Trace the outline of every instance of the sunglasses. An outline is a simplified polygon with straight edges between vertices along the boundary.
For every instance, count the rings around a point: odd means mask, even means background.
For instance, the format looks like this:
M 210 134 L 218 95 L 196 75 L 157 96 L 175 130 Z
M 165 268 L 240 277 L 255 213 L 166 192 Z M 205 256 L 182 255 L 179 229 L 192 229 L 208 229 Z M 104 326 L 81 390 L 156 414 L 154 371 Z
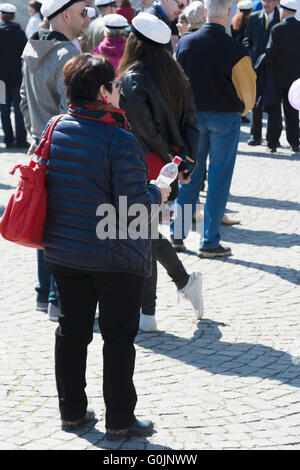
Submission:
M 80 12 L 80 14 L 84 19 L 87 15 L 87 9 L 86 8 Z
M 183 3 L 177 0 L 173 0 L 177 3 L 179 9 L 182 10 L 187 6 Z
M 114 83 L 116 91 L 119 93 L 121 92 L 122 86 L 122 81 L 118 80 L 115 80 L 108 82 L 113 85 Z

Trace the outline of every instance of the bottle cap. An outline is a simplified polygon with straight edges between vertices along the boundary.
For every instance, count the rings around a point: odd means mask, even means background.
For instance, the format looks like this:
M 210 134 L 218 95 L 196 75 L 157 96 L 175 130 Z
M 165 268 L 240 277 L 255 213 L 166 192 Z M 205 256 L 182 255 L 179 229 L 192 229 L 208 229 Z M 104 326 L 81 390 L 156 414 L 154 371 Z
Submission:
M 180 165 L 180 164 L 182 161 L 181 157 L 177 156 L 175 156 L 172 161 L 174 163 L 178 165 Z

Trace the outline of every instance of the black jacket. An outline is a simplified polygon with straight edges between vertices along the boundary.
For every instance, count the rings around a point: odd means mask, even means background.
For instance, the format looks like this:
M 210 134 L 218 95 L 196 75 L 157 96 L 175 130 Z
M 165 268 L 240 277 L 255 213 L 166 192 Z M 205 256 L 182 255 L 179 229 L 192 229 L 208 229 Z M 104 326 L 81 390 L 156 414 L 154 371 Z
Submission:
M 170 162 L 170 154 L 173 154 L 172 146 L 180 147 L 182 153 L 196 160 L 200 134 L 195 106 L 192 104 L 180 117 L 175 114 L 157 86 L 150 71 L 136 67 L 129 71 L 123 78 L 123 85 L 120 103 L 120 107 L 125 110 L 127 117 L 133 128 L 133 132 L 141 143 L 146 153 L 157 152 L 166 163 Z
M 292 83 L 300 77 L 300 22 L 291 17 L 276 25 L 272 29 L 267 47 L 267 63 L 271 65 L 274 73 L 276 89 L 277 88 L 289 89 Z
M 11 88 L 17 88 L 21 86 L 22 78 L 22 66 L 21 57 L 24 48 L 27 42 L 26 36 L 24 32 L 18 24 L 11 22 L 6 22 L 0 21 L 0 80 L 4 81 L 6 85 Z
M 246 47 L 254 65 L 260 55 L 264 53 L 268 42 L 271 30 L 273 26 L 280 22 L 279 12 L 276 6 L 274 11 L 274 15 L 272 20 L 269 24 L 267 30 L 266 27 L 265 16 L 263 10 L 256 12 L 252 13 L 248 19 L 246 25 L 246 29 L 245 36 L 243 42 L 244 46 Z

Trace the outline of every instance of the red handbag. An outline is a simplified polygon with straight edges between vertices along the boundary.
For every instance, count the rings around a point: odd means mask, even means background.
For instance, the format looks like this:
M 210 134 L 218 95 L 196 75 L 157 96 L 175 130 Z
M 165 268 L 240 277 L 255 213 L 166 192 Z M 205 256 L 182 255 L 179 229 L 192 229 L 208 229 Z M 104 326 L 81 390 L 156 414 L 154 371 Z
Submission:
M 13 175 L 18 168 L 20 170 L 21 176 L 15 192 L 11 197 L 2 217 L 0 221 L 0 232 L 3 238 L 9 241 L 28 247 L 43 249 L 43 235 L 47 211 L 47 192 L 45 184 L 46 171 L 48 162 L 52 135 L 55 126 L 59 120 L 64 115 L 59 115 L 54 119 L 45 132 L 41 141 L 36 150 L 35 154 L 36 160 L 32 159 L 28 165 L 16 165 L 9 174 Z

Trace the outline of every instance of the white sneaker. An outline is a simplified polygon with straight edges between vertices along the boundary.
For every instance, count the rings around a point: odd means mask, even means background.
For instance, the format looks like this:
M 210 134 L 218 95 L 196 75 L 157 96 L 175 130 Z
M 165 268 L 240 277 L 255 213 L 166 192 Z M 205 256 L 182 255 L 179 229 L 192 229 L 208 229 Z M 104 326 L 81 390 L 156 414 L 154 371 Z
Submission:
M 38 302 L 37 300 L 36 305 L 36 309 L 37 311 L 41 311 L 47 313 L 48 311 L 48 302 Z
M 184 297 L 192 303 L 195 313 L 198 319 L 202 318 L 204 310 L 203 304 L 202 289 L 202 276 L 200 272 L 194 272 L 189 276 L 189 280 L 186 286 L 182 289 L 178 291 L 179 294 L 183 294 Z
M 48 308 L 48 314 L 49 320 L 54 322 L 58 322 L 59 312 L 59 307 L 51 303 L 49 303 Z
M 154 315 L 145 315 L 142 313 L 140 313 L 140 319 L 139 328 L 144 332 L 154 332 L 158 331 L 157 329 L 157 325 L 156 320 Z

